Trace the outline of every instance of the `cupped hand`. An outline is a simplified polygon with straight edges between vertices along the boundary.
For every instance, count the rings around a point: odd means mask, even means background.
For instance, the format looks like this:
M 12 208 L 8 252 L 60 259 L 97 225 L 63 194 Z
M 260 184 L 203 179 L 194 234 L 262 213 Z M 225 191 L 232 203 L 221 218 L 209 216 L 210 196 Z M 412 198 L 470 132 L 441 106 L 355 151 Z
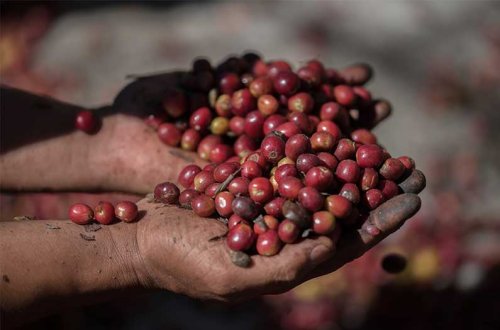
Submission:
M 337 242 L 326 236 L 305 239 L 295 244 L 287 244 L 277 255 L 270 257 L 254 255 L 249 268 L 240 268 L 232 263 L 229 250 L 225 242 L 224 235 L 227 231 L 227 227 L 215 219 L 200 218 L 191 211 L 173 206 L 168 206 L 143 200 L 139 202 L 139 208 L 145 212 L 145 216 L 137 224 L 137 244 L 141 262 L 135 266 L 141 268 L 135 273 L 144 275 L 138 280 L 145 286 L 166 289 L 196 298 L 235 301 L 247 299 L 260 295 L 282 293 L 308 280 L 334 271 L 362 254 L 403 225 L 405 221 L 415 214 L 420 207 L 420 199 L 416 194 L 425 187 L 425 179 L 417 169 L 400 186 L 407 192 L 388 201 L 372 211 L 365 223 L 358 229 L 343 232 Z

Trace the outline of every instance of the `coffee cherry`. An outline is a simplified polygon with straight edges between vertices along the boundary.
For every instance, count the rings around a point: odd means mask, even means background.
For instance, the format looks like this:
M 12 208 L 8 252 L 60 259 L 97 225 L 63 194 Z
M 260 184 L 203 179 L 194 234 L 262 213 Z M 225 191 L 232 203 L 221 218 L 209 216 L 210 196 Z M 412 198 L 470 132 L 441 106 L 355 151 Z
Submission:
M 97 125 L 97 121 L 92 111 L 86 110 L 82 111 L 80 111 L 77 115 L 75 119 L 75 127 L 80 130 L 88 134 L 93 133 L 95 130 Z
M 180 172 L 178 176 L 178 180 L 179 184 L 185 188 L 186 188 L 190 187 L 193 183 L 195 177 L 200 171 L 201 173 L 201 168 L 196 165 L 192 164 L 184 167 Z
M 239 116 L 235 116 L 230 119 L 229 124 L 229 128 L 231 133 L 235 136 L 239 136 L 243 134 L 244 134 L 245 126 L 245 118 Z
M 216 210 L 214 200 L 208 196 L 204 194 L 200 194 L 192 199 L 191 202 L 191 207 L 196 214 L 201 217 L 209 217 L 214 214 Z
M 294 123 L 292 122 L 285 122 L 277 127 L 275 130 L 285 135 L 287 139 L 294 135 L 302 133 L 301 129 Z
M 288 99 L 288 107 L 290 111 L 293 111 L 305 113 L 309 113 L 313 110 L 314 106 L 314 101 L 309 93 L 304 92 L 300 92 L 292 96 Z
M 279 224 L 280 224 L 278 220 L 273 216 L 269 215 L 264 215 L 266 216 L 263 216 L 262 220 L 258 221 L 255 222 L 253 227 L 254 231 L 257 235 L 261 234 L 268 230 L 278 230 Z
M 233 73 L 226 73 L 221 79 L 219 82 L 219 88 L 223 94 L 227 94 L 231 95 L 242 86 L 239 78 L 237 74 Z
M 232 111 L 234 115 L 245 117 L 248 113 L 256 108 L 255 99 L 251 94 L 248 89 L 240 89 L 233 94 L 231 101 Z
M 278 161 L 277 167 L 279 167 L 283 165 L 289 164 L 291 165 L 295 165 L 295 162 L 289 158 L 287 157 L 282 158 L 279 162 Z
M 229 217 L 227 225 L 229 230 L 230 230 L 240 223 L 243 223 L 249 225 L 251 224 L 246 220 L 239 216 L 235 214 L 233 214 Z
M 279 108 L 279 104 L 275 97 L 266 94 L 261 96 L 258 99 L 257 106 L 259 111 L 266 117 L 276 113 L 277 112 Z
M 356 95 L 351 87 L 346 85 L 338 85 L 333 88 L 333 93 L 336 100 L 339 104 L 348 107 L 350 107 L 354 105 L 356 101 Z
M 360 169 L 356 162 L 349 159 L 340 161 L 338 165 L 335 174 L 336 178 L 342 182 L 347 183 L 357 183 L 359 179 L 360 175 Z
M 249 86 L 250 93 L 256 98 L 258 98 L 262 96 L 267 94 L 271 94 L 273 90 L 273 83 L 271 78 L 267 77 L 258 77 L 251 82 Z
M 231 229 L 228 233 L 226 240 L 228 246 L 231 250 L 238 251 L 244 251 L 250 248 L 253 244 L 255 240 L 255 235 L 251 227 L 244 223 L 239 223 Z
M 214 146 L 221 144 L 222 140 L 220 136 L 212 135 L 207 135 L 206 137 L 201 140 L 198 146 L 197 151 L 198 155 L 203 159 L 205 160 L 209 160 L 211 151 L 216 147 Z
M 224 217 L 228 217 L 232 215 L 233 213 L 232 207 L 232 203 L 235 197 L 232 193 L 227 191 L 222 191 L 224 192 L 219 192 L 215 197 L 214 201 L 216 210 L 220 216 Z
M 298 197 L 299 202 L 303 207 L 309 211 L 314 212 L 319 210 L 323 208 L 324 204 L 324 198 L 316 188 L 307 186 L 299 190 Z
M 180 143 L 183 150 L 192 151 L 196 150 L 202 138 L 200 133 L 197 131 L 193 129 L 188 129 L 182 134 L 181 141 Z
M 252 220 L 257 216 L 259 211 L 256 206 L 254 201 L 251 199 L 247 197 L 243 196 L 238 196 L 233 200 L 232 205 L 233 212 L 238 215 L 247 220 Z
M 349 139 L 344 138 L 339 140 L 338 144 L 334 152 L 335 157 L 340 161 L 347 159 L 353 158 L 356 152 L 356 146 L 355 142 Z
M 242 195 L 248 195 L 248 186 L 250 181 L 248 178 L 244 177 L 237 177 L 232 180 L 229 184 L 227 188 L 230 192 L 237 196 Z
M 282 208 L 284 203 L 286 199 L 282 197 L 276 197 L 266 204 L 265 203 L 264 209 L 268 216 L 269 215 L 277 218 L 281 218 L 283 216 L 282 212 Z
M 292 136 L 286 141 L 285 148 L 285 155 L 289 158 L 295 161 L 301 154 L 310 153 L 312 149 L 311 148 L 311 144 L 309 139 L 306 135 L 302 134 L 297 134 Z
M 249 154 L 243 161 L 244 162 L 248 160 L 254 161 L 255 162 L 264 170 L 268 169 L 268 165 L 267 161 L 259 149 L 259 150 Z
M 115 209 L 115 216 L 120 220 L 124 222 L 132 222 L 137 219 L 138 212 L 138 208 L 136 204 L 132 202 L 128 201 L 123 201 L 116 204 Z
M 219 144 L 214 146 L 214 148 L 210 151 L 210 155 L 209 157 L 210 161 L 218 164 L 223 162 L 225 161 L 234 154 L 233 148 L 231 146 L 224 144 Z
M 205 189 L 204 194 L 210 197 L 211 198 L 215 198 L 217 191 L 220 191 L 221 183 L 219 183 L 215 182 L 211 184 Z
M 361 173 L 360 186 L 362 191 L 366 191 L 370 189 L 376 188 L 378 184 L 379 178 L 378 174 L 376 170 L 372 168 L 366 168 L 361 171 Z
M 343 109 L 342 106 L 335 102 L 327 102 L 322 105 L 320 111 L 319 118 L 320 116 L 321 121 L 337 121 L 340 115 L 341 110 Z
M 377 139 L 375 135 L 373 133 L 366 129 L 361 128 L 351 132 L 351 139 L 356 142 L 363 144 L 377 144 Z
M 310 227 L 311 223 L 311 218 L 309 212 L 301 205 L 297 203 L 293 202 L 287 199 L 283 204 L 282 211 L 284 217 L 292 221 L 298 225 L 300 229 L 305 229 Z
M 265 256 L 269 256 L 276 255 L 281 249 L 283 244 L 279 238 L 278 234 L 276 230 L 268 230 L 257 237 L 256 247 L 258 254 Z
M 276 92 L 283 95 L 290 96 L 296 93 L 300 85 L 300 80 L 298 76 L 294 73 L 289 71 L 282 71 L 277 74 L 273 81 L 273 85 Z
M 252 111 L 250 112 L 249 112 L 245 119 L 245 123 L 244 130 L 245 134 L 252 138 L 257 139 L 261 138 L 263 135 L 263 126 L 265 119 L 264 115 L 261 112 L 257 111 Z
M 300 130 L 302 132 L 307 135 L 311 135 L 313 132 L 315 127 L 314 122 L 315 124 L 314 118 L 317 118 L 314 116 L 310 116 L 304 113 L 300 112 L 290 112 L 288 115 L 288 120 L 296 125 Z
M 144 121 L 146 124 L 147 125 L 155 130 L 157 130 L 159 126 L 160 125 L 166 121 L 166 115 L 164 114 L 150 114 L 149 116 L 144 119 Z
M 369 144 L 360 146 L 356 152 L 356 160 L 359 166 L 363 168 L 369 168 L 367 167 L 378 168 L 382 164 L 383 160 L 383 150 L 377 145 Z
M 344 218 L 348 217 L 351 213 L 353 209 L 351 202 L 345 198 L 341 196 L 337 195 L 332 195 L 327 197 L 325 202 L 326 210 L 331 213 L 338 218 Z
M 190 127 L 198 131 L 202 131 L 203 132 L 207 130 L 212 120 L 212 115 L 211 110 L 207 107 L 201 107 L 192 113 L 190 117 L 189 122 Z
M 182 133 L 174 124 L 170 123 L 162 123 L 158 128 L 157 133 L 160 140 L 167 145 L 175 147 L 176 146 L 180 143 L 182 137 Z
M 203 171 L 207 171 L 213 174 L 213 172 L 217 166 L 217 164 L 213 163 L 212 163 L 205 165 L 202 169 Z
M 310 140 L 312 149 L 315 152 L 331 152 L 334 147 L 336 142 L 335 137 L 328 133 L 324 131 L 320 131 L 322 132 L 317 132 L 312 135 Z
M 193 189 L 186 189 L 180 193 L 179 198 L 179 204 L 184 208 L 191 209 L 191 200 L 196 197 L 200 195 L 200 192 L 197 191 Z
M 255 202 L 263 204 L 268 202 L 272 199 L 274 194 L 274 190 L 269 180 L 269 179 L 263 177 L 259 177 L 253 179 L 250 183 L 248 189 L 249 193 L 249 197 Z
M 329 153 L 325 152 L 321 152 L 317 154 L 317 157 L 323 162 L 324 166 L 331 170 L 333 172 L 335 171 L 337 167 L 339 162 L 335 156 Z
M 252 67 L 252 73 L 253 73 L 255 77 L 259 77 L 266 76 L 268 73 L 268 66 L 263 60 L 259 59 L 260 60 L 255 61 Z
M 274 175 L 275 178 L 277 183 L 278 183 L 285 177 L 289 176 L 296 177 L 298 176 L 298 172 L 294 165 L 290 164 L 285 164 L 276 168 Z
M 363 198 L 362 200 L 365 206 L 372 210 L 376 208 L 380 205 L 385 201 L 385 199 L 381 191 L 377 189 L 370 189 L 363 194 Z
M 110 202 L 104 201 L 100 201 L 96 207 L 94 209 L 94 216 L 95 220 L 101 224 L 106 225 L 108 225 L 112 223 L 114 219 L 115 211 L 114 206 Z
M 241 176 L 249 179 L 253 179 L 257 177 L 261 177 L 263 173 L 262 174 L 262 169 L 257 162 L 250 160 L 246 160 L 241 166 Z
M 304 181 L 306 186 L 315 188 L 321 192 L 325 192 L 332 189 L 334 185 L 334 176 L 332 172 L 327 168 L 323 166 L 318 166 L 310 169 L 307 173 Z
M 340 190 L 339 195 L 345 198 L 354 204 L 358 204 L 359 203 L 361 199 L 361 195 L 359 189 L 356 185 L 357 184 L 349 183 L 345 183 Z
M 198 191 L 199 192 L 204 192 L 208 186 L 215 182 L 215 180 L 212 172 L 205 170 L 203 170 L 195 175 L 193 182 L 194 189 Z
M 210 124 L 210 130 L 212 134 L 219 135 L 225 135 L 229 130 L 229 121 L 227 118 L 223 117 L 215 117 Z
M 272 164 L 275 164 L 281 159 L 285 156 L 285 143 L 282 138 L 276 135 L 270 134 L 264 138 L 261 144 L 261 150 L 262 154 L 266 160 Z
M 69 216 L 70 220 L 77 224 L 83 225 L 87 224 L 91 222 L 94 216 L 94 213 L 92 209 L 88 205 L 81 203 L 76 203 L 78 204 L 73 204 L 69 209 Z
M 280 72 L 291 72 L 292 70 L 290 64 L 285 61 L 281 60 L 277 60 L 270 63 L 269 62 L 267 73 L 273 80 Z
M 411 158 L 407 156 L 402 156 L 397 158 L 403 165 L 405 168 L 407 173 L 410 173 L 414 168 L 415 170 L 415 161 Z
M 336 221 L 335 216 L 331 213 L 327 211 L 320 211 L 316 212 L 312 215 L 313 229 L 314 232 L 320 235 L 326 235 L 330 234 L 335 230 L 336 226 Z
M 297 71 L 297 75 L 304 81 L 308 84 L 313 87 L 318 86 L 321 82 L 322 78 L 320 72 L 311 68 L 307 67 L 302 67 Z
M 320 166 L 324 164 L 322 162 L 317 156 L 313 154 L 308 154 L 307 153 L 299 155 L 296 161 L 296 167 L 299 172 L 306 173 L 312 168 L 316 166 Z
M 214 169 L 213 176 L 215 181 L 221 183 L 225 181 L 229 176 L 239 169 L 240 165 L 238 163 L 232 162 L 227 162 L 220 164 Z
M 366 107 L 370 105 L 372 101 L 372 96 L 371 94 L 366 88 L 358 86 L 353 86 L 353 90 L 357 98 L 358 102 L 362 107 Z
M 383 164 L 379 171 L 380 175 L 386 179 L 389 180 L 395 181 L 402 177 L 406 169 L 401 161 L 397 159 L 393 158 L 388 158 Z
M 157 184 L 154 190 L 154 197 L 155 201 L 167 204 L 178 204 L 179 197 L 180 193 L 179 188 L 174 184 L 170 182 L 162 182 L 164 183 Z
M 389 180 L 380 180 L 380 181 L 377 187 L 381 192 L 385 200 L 388 200 L 394 197 L 399 194 L 399 188 L 397 184 L 393 181 Z
M 240 156 L 242 158 L 246 156 L 257 149 L 258 147 L 257 141 L 251 138 L 246 135 L 242 135 L 238 137 L 234 143 L 234 151 L 239 159 Z
M 300 230 L 298 226 L 293 222 L 287 219 L 285 219 L 279 224 L 278 231 L 278 236 L 281 241 L 289 244 L 294 243 L 297 239 L 300 233 Z
M 264 122 L 263 127 L 263 131 L 264 135 L 267 135 L 278 128 L 280 125 L 285 123 L 288 121 L 284 116 L 277 114 L 273 114 L 268 117 Z
M 281 179 L 281 182 L 278 183 L 278 190 L 280 195 L 285 198 L 293 200 L 297 198 L 300 190 L 304 186 L 301 181 L 301 180 L 295 177 L 288 176 Z

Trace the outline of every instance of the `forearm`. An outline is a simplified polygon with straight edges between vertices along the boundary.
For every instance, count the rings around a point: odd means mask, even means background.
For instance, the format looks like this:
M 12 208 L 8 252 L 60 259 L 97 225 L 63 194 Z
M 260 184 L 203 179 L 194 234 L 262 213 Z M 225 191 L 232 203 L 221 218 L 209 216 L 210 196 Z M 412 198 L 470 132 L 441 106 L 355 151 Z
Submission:
M 38 220 L 34 221 L 6 222 L 0 224 L 0 256 L 1 274 L 0 287 L 1 307 L 3 311 L 10 312 L 36 310 L 54 305 L 66 306 L 75 301 L 74 297 L 96 294 L 113 290 L 139 288 L 139 282 L 136 264 L 138 256 L 136 247 L 135 224 L 118 223 L 112 226 L 97 226 L 93 229 L 86 226 L 78 226 L 68 221 Z
M 146 193 L 152 191 L 157 183 L 164 181 L 175 181 L 180 170 L 186 165 L 193 162 L 204 163 L 193 153 L 184 153 L 177 149 L 166 146 L 159 140 L 155 131 L 147 126 L 139 116 L 120 114 L 120 109 L 110 107 L 98 109 L 95 113 L 102 121 L 100 130 L 94 135 L 89 135 L 74 129 L 74 122 L 76 115 L 82 108 L 12 89 L 2 88 L 2 96 L 9 102 L 2 102 L 1 110 L 2 134 L 2 147 L 0 155 L 0 188 L 6 190 L 25 190 L 29 191 L 46 190 L 95 190 Z
M 1 188 L 9 190 L 55 190 L 80 189 L 87 188 L 88 184 L 98 185 L 103 181 L 98 172 L 94 170 L 93 156 L 89 146 L 100 142 L 98 136 L 88 135 L 75 129 L 75 119 L 77 115 L 83 108 L 25 92 L 17 89 L 2 87 L 1 92 L 2 99 L 1 106 L 1 151 L 0 156 Z

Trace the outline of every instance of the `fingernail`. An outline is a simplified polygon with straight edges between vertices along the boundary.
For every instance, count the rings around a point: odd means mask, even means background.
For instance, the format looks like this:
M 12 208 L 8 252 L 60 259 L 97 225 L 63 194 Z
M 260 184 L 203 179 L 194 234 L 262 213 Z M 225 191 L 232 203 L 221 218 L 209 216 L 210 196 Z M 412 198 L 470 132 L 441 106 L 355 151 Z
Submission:
M 310 256 L 311 262 L 315 265 L 319 264 L 329 258 L 331 253 L 331 249 L 326 246 L 322 244 L 320 244 L 313 248 L 313 249 L 310 254 Z

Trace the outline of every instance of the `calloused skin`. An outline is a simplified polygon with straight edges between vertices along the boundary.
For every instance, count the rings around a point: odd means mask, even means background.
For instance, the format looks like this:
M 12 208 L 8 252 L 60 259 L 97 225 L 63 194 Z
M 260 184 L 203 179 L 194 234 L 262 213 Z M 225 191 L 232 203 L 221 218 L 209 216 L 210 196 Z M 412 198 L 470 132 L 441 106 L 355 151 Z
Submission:
M 6 320 L 12 324 L 23 321 L 35 311 L 43 313 L 58 307 L 81 303 L 90 297 L 123 290 L 164 289 L 201 299 L 212 299 L 229 302 L 247 299 L 260 295 L 284 292 L 309 279 L 332 272 L 359 256 L 396 230 L 420 209 L 420 199 L 416 194 L 425 187 L 425 177 L 417 170 L 402 185 L 407 193 L 397 196 L 374 210 L 360 229 L 344 232 L 336 243 L 326 236 L 305 239 L 298 243 L 286 245 L 280 253 L 272 257 L 252 256 L 250 268 L 241 268 L 232 264 L 224 239 L 212 239 L 225 235 L 227 228 L 215 219 L 198 218 L 192 211 L 142 200 L 138 202 L 141 216 L 139 221 L 132 223 L 118 223 L 93 231 L 87 227 L 60 220 L 28 221 L 8 221 L 0 223 L 0 305 Z M 102 117 L 102 128 L 97 135 L 88 135 L 68 128 L 79 108 L 7 88 L 2 88 L 2 98 L 10 100 L 2 103 L 2 151 L 0 156 L 1 190 L 100 190 L 144 193 L 152 191 L 157 182 L 175 181 L 178 171 L 189 162 L 204 163 L 194 154 L 167 147 L 160 142 L 154 131 L 145 126 L 140 116 L 149 111 L 148 107 L 168 89 L 178 85 L 179 72 L 140 79 L 125 88 L 111 107 L 105 107 L 98 110 Z M 14 104 L 19 105 L 15 114 L 8 108 Z M 25 120 L 37 117 L 36 125 Z M 372 236 L 374 226 L 381 232 Z M 389 114 L 380 114 L 379 119 L 384 119 Z M 40 109 L 39 102 L 47 103 Z

